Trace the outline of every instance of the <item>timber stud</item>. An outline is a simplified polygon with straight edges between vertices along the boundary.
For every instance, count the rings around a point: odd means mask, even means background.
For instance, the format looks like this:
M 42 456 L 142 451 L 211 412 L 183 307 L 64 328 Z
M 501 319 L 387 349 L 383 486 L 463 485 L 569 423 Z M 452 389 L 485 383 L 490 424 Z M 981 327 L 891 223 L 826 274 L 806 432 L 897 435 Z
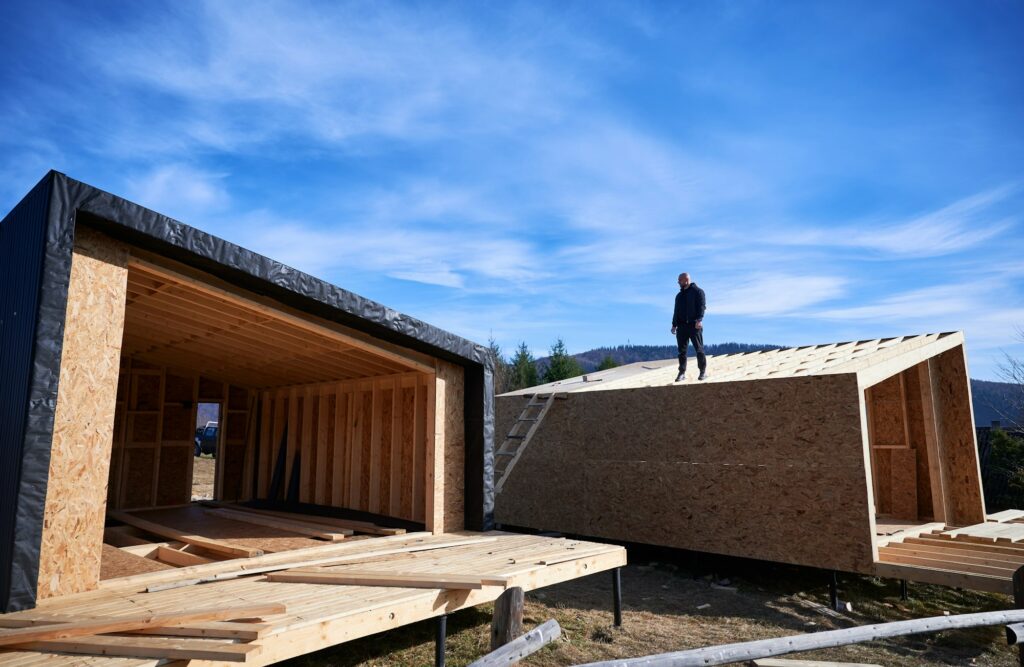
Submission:
M 435 644 L 435 667 L 445 667 L 446 624 L 447 618 L 447 614 L 443 614 L 437 617 Z
M 612 577 L 613 598 L 614 618 L 614 627 L 622 627 L 622 604 L 621 581 L 621 568 L 617 567 L 611 571 Z

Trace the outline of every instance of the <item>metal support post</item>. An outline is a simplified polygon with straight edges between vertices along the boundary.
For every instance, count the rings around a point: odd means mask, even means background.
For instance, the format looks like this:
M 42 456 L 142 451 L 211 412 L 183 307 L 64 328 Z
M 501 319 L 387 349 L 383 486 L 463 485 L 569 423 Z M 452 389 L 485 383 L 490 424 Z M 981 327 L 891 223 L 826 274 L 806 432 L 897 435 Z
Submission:
M 621 579 L 621 568 L 616 567 L 612 571 L 613 602 L 614 608 L 614 627 L 622 627 L 622 602 Z
M 443 614 L 437 617 L 435 644 L 435 667 L 445 667 L 446 624 L 447 618 L 447 614 Z
M 909 599 L 908 586 L 908 581 L 905 579 L 901 579 L 900 584 L 900 598 L 902 601 L 906 601 Z
M 836 610 L 838 606 L 838 577 L 837 572 L 833 570 L 829 575 L 829 600 L 831 609 Z

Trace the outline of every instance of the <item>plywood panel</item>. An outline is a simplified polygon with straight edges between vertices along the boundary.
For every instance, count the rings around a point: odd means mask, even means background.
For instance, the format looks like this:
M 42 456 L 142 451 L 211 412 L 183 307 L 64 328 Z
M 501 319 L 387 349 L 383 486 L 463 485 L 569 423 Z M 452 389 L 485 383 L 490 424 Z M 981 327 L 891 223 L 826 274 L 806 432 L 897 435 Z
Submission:
M 932 373 L 932 393 L 937 421 L 937 436 L 941 441 L 944 490 L 946 495 L 947 523 L 960 526 L 985 522 L 985 514 L 970 393 L 964 348 L 959 346 L 939 355 L 929 362 Z
M 872 564 L 868 479 L 864 465 L 859 393 L 855 374 L 572 393 L 564 400 L 556 401 L 496 501 L 496 519 L 502 523 L 757 558 L 850 571 L 869 572 Z M 498 432 L 505 434 L 523 405 L 524 397 L 497 398 Z
M 128 252 L 124 246 L 88 229 L 79 227 L 76 232 L 69 283 L 62 353 L 39 562 L 37 598 L 41 599 L 95 588 L 99 581 L 101 566 L 100 558 L 115 414 L 126 289 Z
M 917 461 L 916 450 L 910 449 L 893 449 L 888 451 L 891 455 L 890 485 L 891 489 L 892 516 L 897 519 L 918 520 L 917 477 Z

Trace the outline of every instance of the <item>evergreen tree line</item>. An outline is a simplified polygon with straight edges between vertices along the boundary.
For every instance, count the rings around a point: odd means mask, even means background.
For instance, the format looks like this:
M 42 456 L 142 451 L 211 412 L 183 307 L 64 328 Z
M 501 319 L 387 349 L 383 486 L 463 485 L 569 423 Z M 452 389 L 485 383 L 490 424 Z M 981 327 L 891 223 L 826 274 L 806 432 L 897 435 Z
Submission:
M 533 357 L 525 342 L 521 342 L 510 358 L 506 359 L 496 341 L 492 338 L 489 342 L 489 347 L 494 363 L 494 381 L 495 393 L 502 393 L 579 376 L 588 372 L 575 356 L 569 354 L 561 337 L 550 347 L 548 357 L 539 360 Z M 593 370 L 605 370 L 619 365 L 609 354 Z
M 502 393 L 574 377 L 590 372 L 604 370 L 631 363 L 671 358 L 677 355 L 676 345 L 661 346 L 655 345 L 624 345 L 598 348 L 574 355 L 568 354 L 563 340 L 559 338 L 550 348 L 548 356 L 538 359 L 533 357 L 525 342 L 521 342 L 510 357 L 506 358 L 497 342 L 492 338 L 489 345 L 495 368 L 494 379 L 496 393 Z M 776 349 L 781 346 L 727 342 L 705 345 L 705 352 L 709 355 L 716 355 Z

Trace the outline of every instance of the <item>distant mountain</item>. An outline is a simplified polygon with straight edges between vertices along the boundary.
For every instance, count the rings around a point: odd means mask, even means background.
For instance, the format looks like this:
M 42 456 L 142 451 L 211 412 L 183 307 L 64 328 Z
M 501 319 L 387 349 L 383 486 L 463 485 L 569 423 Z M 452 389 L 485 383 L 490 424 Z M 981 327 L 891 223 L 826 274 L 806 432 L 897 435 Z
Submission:
M 999 421 L 1004 426 L 1012 425 L 1014 419 L 1024 426 L 1024 389 L 1011 383 L 977 380 L 971 379 L 971 388 L 976 426 L 990 426 L 993 421 Z M 573 355 L 587 373 L 595 370 L 606 356 L 610 356 L 618 365 L 674 358 L 678 353 L 675 345 L 620 345 L 613 347 L 601 347 Z M 705 345 L 706 354 L 711 355 L 778 349 L 783 346 L 727 342 L 718 344 Z M 540 374 L 547 366 L 547 356 L 536 360 Z
M 995 421 L 999 421 L 1003 427 L 1017 425 L 1024 426 L 1024 388 L 1011 383 L 978 380 L 972 379 L 971 384 L 972 400 L 976 426 L 989 426 Z

